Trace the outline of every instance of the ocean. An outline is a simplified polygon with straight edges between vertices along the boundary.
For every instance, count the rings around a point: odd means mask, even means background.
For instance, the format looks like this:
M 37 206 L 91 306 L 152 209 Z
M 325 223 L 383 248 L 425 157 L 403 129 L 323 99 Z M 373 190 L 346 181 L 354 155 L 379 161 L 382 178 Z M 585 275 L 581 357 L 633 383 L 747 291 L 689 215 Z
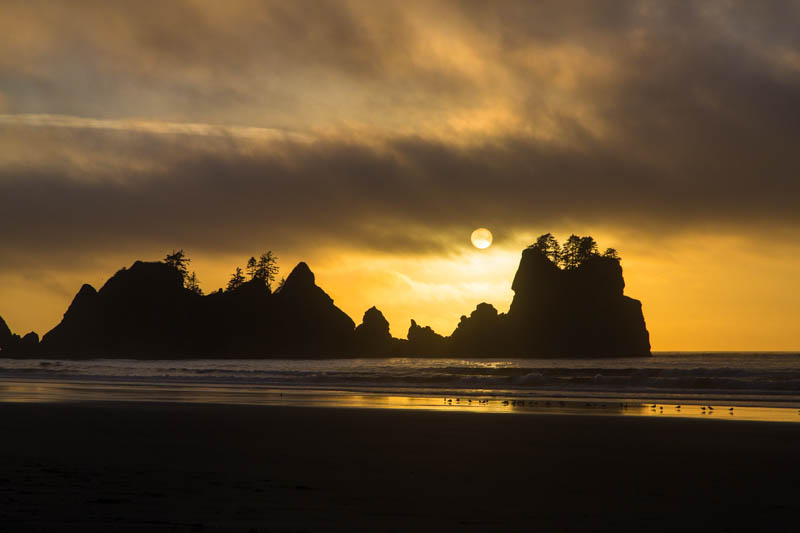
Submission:
M 652 411 L 674 415 L 701 414 L 733 413 L 768 409 L 772 420 L 779 411 L 788 420 L 800 419 L 800 353 L 770 352 L 659 352 L 648 358 L 622 359 L 468 359 L 401 358 L 379 359 L 296 359 L 154 360 L 109 359 L 74 360 L 0 359 L 0 401 L 68 401 L 95 400 L 198 401 L 230 403 L 284 403 L 368 407 L 451 408 L 458 407 L 496 412 L 542 409 L 546 406 L 564 408 L 608 407 Z

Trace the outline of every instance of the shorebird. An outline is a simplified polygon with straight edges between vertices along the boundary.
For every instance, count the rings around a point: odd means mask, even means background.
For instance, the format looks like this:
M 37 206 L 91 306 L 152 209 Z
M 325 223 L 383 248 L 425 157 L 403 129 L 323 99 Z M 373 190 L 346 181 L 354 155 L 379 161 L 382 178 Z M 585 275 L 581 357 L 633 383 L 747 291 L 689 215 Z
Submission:
M 676 407 L 677 410 L 680 410 L 681 408 L 680 404 L 679 406 L 678 404 Z
M 711 411 L 713 411 L 714 410 L 712 406 L 708 406 L 708 410 Z
M 504 405 L 508 405 L 510 403 L 506 400 L 505 400 L 501 403 Z

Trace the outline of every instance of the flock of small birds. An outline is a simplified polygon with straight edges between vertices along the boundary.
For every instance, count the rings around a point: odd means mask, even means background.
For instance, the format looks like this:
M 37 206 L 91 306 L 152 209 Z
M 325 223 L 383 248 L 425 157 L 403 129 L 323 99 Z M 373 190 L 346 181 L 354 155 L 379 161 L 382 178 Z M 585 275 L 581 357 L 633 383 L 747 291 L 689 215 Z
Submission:
M 488 405 L 489 404 L 489 400 L 483 399 L 477 399 L 476 398 L 475 403 Z M 452 398 L 448 398 L 444 397 L 444 403 L 450 404 L 454 403 Z M 466 402 L 468 404 L 472 404 L 474 400 L 470 399 L 467 399 Z M 461 398 L 455 398 L 455 403 L 459 403 L 461 402 Z
M 714 412 L 714 407 L 710 405 L 701 405 L 700 410 L 702 414 L 710 414 Z M 655 412 L 658 408 L 659 413 L 663 413 L 664 407 L 663 405 L 654 404 L 650 406 L 651 412 Z M 729 406 L 728 411 L 731 415 L 734 414 L 735 408 Z M 681 405 L 677 405 L 673 408 L 680 413 L 681 410 Z
M 495 400 L 505 406 L 524 407 L 543 406 L 548 407 L 552 406 L 567 407 L 567 402 L 563 401 L 547 400 L 538 401 L 538 400 L 527 400 L 515 399 L 507 400 Z M 450 405 L 456 404 L 461 405 L 473 405 L 473 399 L 467 399 L 463 400 L 459 397 L 453 398 L 443 397 L 443 403 Z M 623 409 L 628 409 L 628 404 L 622 403 L 617 404 L 615 403 L 610 404 L 604 403 L 592 403 L 586 402 L 583 407 L 599 407 L 604 408 L 617 406 Z M 474 402 L 480 405 L 489 405 L 491 400 L 487 399 L 475 399 Z
M 546 407 L 555 406 L 566 407 L 566 402 L 562 401 L 541 400 L 543 401 L 514 399 L 508 400 L 498 400 L 503 406 L 526 407 L 530 407 L 542 405 Z M 454 398 L 450 398 L 444 397 L 443 400 L 446 405 L 459 404 L 473 405 L 473 402 L 479 405 L 489 405 L 491 400 L 485 399 L 467 399 L 463 401 L 460 397 Z M 629 404 L 623 402 L 618 404 L 596 403 L 587 402 L 582 405 L 585 407 L 599 407 L 603 408 L 617 406 L 623 410 L 629 408 Z M 712 414 L 714 411 L 714 407 L 710 405 L 701 405 L 700 410 L 702 414 Z M 653 413 L 657 412 L 660 414 L 664 412 L 664 405 L 652 404 L 649 409 Z M 682 405 L 674 405 L 674 411 L 681 412 Z M 729 414 L 734 415 L 735 407 L 728 407 Z M 800 409 L 797 413 L 800 414 Z

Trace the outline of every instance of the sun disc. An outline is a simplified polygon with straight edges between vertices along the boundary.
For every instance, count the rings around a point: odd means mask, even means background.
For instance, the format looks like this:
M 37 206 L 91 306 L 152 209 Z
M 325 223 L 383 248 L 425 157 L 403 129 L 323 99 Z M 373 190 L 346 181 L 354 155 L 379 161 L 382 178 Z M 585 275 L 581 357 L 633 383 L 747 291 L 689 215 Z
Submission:
M 482 249 L 488 248 L 492 243 L 493 238 L 492 234 L 488 229 L 484 228 L 478 228 L 472 232 L 471 237 L 471 241 L 473 245 L 477 248 Z

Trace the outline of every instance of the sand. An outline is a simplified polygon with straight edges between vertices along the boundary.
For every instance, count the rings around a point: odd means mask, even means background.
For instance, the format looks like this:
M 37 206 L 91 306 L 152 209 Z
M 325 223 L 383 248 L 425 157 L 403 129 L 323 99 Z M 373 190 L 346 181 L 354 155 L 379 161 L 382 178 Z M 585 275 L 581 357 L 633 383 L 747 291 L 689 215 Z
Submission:
M 800 513 L 800 424 L 596 416 L 486 414 L 395 410 L 227 405 L 87 402 L 42 404 L 0 403 L 0 531 L 426 531 L 664 531 L 673 529 L 795 531 Z

